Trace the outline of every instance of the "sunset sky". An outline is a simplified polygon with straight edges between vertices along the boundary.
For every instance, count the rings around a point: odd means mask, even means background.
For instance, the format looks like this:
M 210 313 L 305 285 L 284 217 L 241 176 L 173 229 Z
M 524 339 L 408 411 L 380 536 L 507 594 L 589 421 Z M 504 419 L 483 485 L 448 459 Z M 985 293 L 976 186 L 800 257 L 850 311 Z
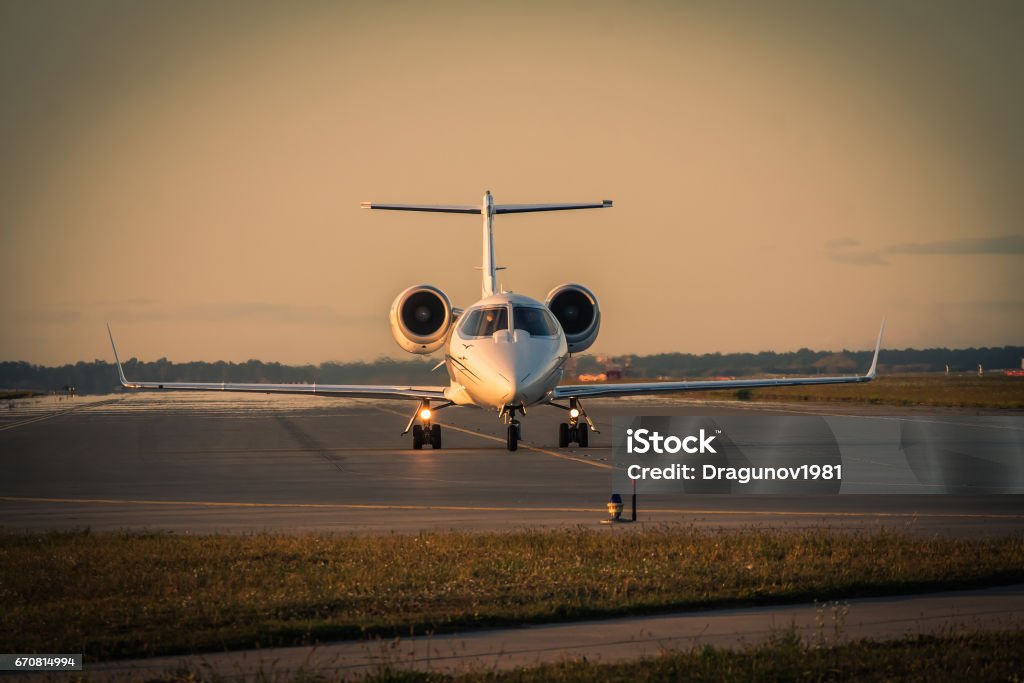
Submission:
M 884 314 L 889 347 L 1024 345 L 1024 5 L 1019 2 L 451 2 L 201 2 L 0 0 L 0 359 L 47 364 L 111 358 L 104 323 L 110 321 L 123 356 L 181 361 L 265 359 L 290 363 L 404 357 L 387 328 L 391 300 L 410 284 L 433 283 L 464 307 L 479 296 L 479 217 L 360 211 L 359 201 L 476 203 L 488 188 L 499 203 L 614 199 L 613 210 L 496 217 L 496 252 L 504 287 L 540 298 L 560 282 L 580 282 L 598 294 L 604 320 L 594 352 L 631 353 L 870 348 Z

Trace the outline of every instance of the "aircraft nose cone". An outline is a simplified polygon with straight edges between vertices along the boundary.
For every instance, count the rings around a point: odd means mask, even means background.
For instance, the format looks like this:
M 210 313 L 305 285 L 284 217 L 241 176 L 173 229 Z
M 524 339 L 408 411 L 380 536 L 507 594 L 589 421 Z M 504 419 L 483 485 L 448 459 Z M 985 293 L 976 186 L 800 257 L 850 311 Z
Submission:
M 522 364 L 517 361 L 516 353 L 509 353 L 497 359 L 494 365 L 494 369 L 498 377 L 499 385 L 503 387 L 504 392 L 502 400 L 505 404 L 515 404 L 520 402 L 520 377 L 524 374 L 520 369 Z
M 503 358 L 497 369 L 507 387 L 506 394 L 504 398 L 505 403 L 515 405 L 532 402 L 536 397 L 532 396 L 532 390 L 538 379 L 536 372 L 537 359 L 525 348 L 514 348 Z

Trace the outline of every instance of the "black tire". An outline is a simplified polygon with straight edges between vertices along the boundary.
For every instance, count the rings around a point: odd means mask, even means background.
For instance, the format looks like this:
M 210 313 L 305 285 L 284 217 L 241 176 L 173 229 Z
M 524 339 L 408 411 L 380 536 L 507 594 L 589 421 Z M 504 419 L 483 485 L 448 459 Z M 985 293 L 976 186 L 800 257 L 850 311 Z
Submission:
M 577 441 L 580 447 L 584 448 L 588 447 L 589 439 L 589 429 L 586 423 L 578 424 L 577 433 Z
M 511 452 L 516 451 L 518 447 L 519 433 L 518 425 L 510 424 L 507 430 L 507 449 Z
M 415 425 L 413 428 L 413 449 L 418 450 L 422 449 L 424 442 L 424 436 L 423 429 L 421 425 Z
M 441 425 L 435 424 L 431 427 L 430 434 L 430 442 L 433 449 L 442 449 L 441 430 Z
M 569 443 L 569 427 L 567 423 L 561 423 L 559 427 L 558 444 L 560 448 L 564 448 L 568 447 Z

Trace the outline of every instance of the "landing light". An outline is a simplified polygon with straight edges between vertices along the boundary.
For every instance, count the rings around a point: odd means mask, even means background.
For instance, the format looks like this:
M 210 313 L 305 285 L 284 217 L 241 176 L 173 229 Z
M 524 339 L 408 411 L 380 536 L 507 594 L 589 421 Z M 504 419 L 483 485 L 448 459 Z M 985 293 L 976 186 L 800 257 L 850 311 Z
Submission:
M 579 417 L 580 413 L 579 409 L 575 408 L 571 408 L 573 409 L 570 409 L 569 413 L 572 418 L 576 418 Z
M 430 409 L 426 409 L 421 410 L 420 415 L 421 419 L 425 420 L 429 420 L 432 414 Z

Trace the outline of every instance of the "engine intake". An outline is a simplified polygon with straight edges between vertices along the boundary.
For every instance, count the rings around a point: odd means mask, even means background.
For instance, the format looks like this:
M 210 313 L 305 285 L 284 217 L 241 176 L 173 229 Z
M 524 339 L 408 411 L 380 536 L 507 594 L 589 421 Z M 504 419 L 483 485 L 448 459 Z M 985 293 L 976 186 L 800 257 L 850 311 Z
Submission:
M 596 340 L 600 327 L 600 309 L 596 298 L 590 290 L 578 284 L 563 284 L 550 291 L 544 304 L 549 308 L 560 324 L 566 337 L 568 348 L 571 353 L 581 352 L 589 348 Z
M 429 285 L 419 285 L 407 289 L 398 295 L 391 307 L 389 317 L 392 334 L 399 346 L 410 353 L 421 354 L 432 353 L 441 347 L 451 327 L 454 318 L 450 301 L 440 289 Z

